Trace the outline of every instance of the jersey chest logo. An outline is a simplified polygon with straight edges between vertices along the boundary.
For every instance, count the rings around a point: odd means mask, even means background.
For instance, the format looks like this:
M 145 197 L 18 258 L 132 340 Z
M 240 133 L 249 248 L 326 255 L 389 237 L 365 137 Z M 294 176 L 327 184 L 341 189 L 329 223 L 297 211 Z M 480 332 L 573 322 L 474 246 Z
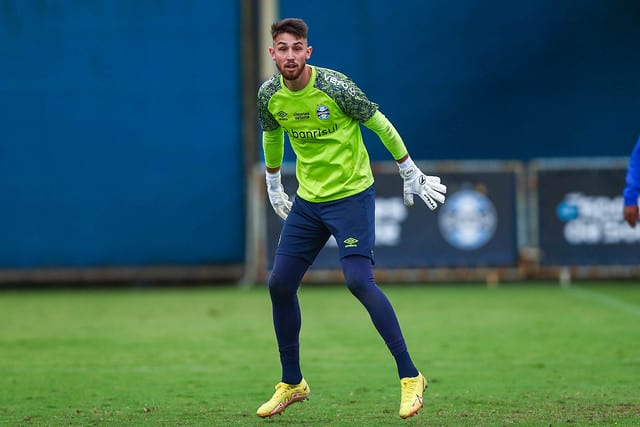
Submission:
M 316 116 L 321 120 L 325 120 L 329 118 L 330 116 L 330 110 L 328 106 L 323 105 L 319 105 L 316 109 Z

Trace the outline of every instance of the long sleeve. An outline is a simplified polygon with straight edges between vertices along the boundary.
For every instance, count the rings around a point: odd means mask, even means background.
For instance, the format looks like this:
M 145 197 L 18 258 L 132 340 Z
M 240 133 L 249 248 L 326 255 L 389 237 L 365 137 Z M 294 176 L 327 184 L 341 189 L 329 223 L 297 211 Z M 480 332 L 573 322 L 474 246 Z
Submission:
M 623 194 L 625 206 L 637 205 L 638 201 L 638 197 L 640 194 L 640 137 L 635 146 L 630 158 L 627 170 L 626 179 L 626 185 Z
M 631 155 L 627 169 L 626 185 L 625 185 L 623 194 L 625 206 L 632 206 L 638 204 L 638 195 L 640 195 L 640 137 L 638 139 Z
M 264 131 L 262 135 L 262 141 L 265 161 L 265 165 L 270 168 L 276 168 L 282 165 L 284 154 L 284 131 L 281 126 L 276 129 L 271 131 Z
M 408 153 L 407 149 L 401 137 L 391 122 L 378 110 L 370 119 L 362 124 L 376 133 L 395 160 L 399 160 Z

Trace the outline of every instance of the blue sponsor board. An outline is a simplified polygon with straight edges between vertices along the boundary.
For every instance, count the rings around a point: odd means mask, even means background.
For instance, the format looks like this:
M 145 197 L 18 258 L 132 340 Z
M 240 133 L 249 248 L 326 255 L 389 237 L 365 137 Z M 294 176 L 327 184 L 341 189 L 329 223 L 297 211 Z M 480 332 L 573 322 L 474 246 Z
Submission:
M 537 230 L 542 266 L 637 265 L 640 245 L 640 228 L 633 229 L 624 222 L 622 213 L 623 207 L 622 190 L 624 186 L 626 169 L 622 166 L 595 167 L 591 164 L 583 167 L 545 168 L 537 170 L 537 183 L 538 221 Z
M 457 171 L 437 174 L 448 188 L 446 203 L 434 211 L 430 211 L 419 197 L 415 196 L 415 205 L 407 208 L 403 203 L 402 180 L 397 173 L 376 173 L 376 237 L 375 258 L 376 268 L 395 269 L 414 269 L 434 267 L 515 267 L 518 261 L 516 201 L 517 197 L 517 175 L 515 171 Z M 267 266 L 271 268 L 282 222 L 266 201 L 267 227 Z M 338 249 L 335 241 L 332 237 L 318 256 L 312 268 L 325 269 L 340 269 Z M 298 185 L 293 175 L 285 173 L 283 177 L 284 188 L 291 196 Z

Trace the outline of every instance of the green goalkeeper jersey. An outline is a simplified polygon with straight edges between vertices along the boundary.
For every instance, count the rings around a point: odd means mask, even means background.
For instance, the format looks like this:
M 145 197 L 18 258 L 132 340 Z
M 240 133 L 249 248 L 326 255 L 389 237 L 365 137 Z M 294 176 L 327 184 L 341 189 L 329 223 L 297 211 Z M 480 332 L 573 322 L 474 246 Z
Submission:
M 364 93 L 345 75 L 336 71 L 313 66 L 309 83 L 303 90 L 291 91 L 284 85 L 282 76 L 278 73 L 261 85 L 258 94 L 258 114 L 263 133 L 263 147 L 266 166 L 273 169 L 281 166 L 284 153 L 284 132 L 286 132 L 296 157 L 296 176 L 299 186 L 296 195 L 310 202 L 324 202 L 344 198 L 361 192 L 373 184 L 374 180 L 367 151 L 364 145 L 360 127 L 361 123 L 376 132 L 395 159 L 399 159 L 407 153 L 404 143 L 395 129 L 382 113 L 378 111 L 378 105 L 368 99 Z

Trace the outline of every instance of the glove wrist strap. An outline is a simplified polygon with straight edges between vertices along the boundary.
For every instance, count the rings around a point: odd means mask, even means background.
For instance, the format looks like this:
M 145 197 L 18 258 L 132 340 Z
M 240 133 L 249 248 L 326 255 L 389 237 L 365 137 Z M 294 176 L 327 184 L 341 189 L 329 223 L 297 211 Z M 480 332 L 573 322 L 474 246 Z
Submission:
M 416 165 L 409 155 L 405 161 L 401 163 L 397 163 L 400 172 L 401 172 L 405 171 L 414 166 Z
M 278 171 L 274 173 L 266 172 L 266 179 L 267 187 L 270 189 L 279 189 L 281 186 L 281 173 L 279 169 Z

